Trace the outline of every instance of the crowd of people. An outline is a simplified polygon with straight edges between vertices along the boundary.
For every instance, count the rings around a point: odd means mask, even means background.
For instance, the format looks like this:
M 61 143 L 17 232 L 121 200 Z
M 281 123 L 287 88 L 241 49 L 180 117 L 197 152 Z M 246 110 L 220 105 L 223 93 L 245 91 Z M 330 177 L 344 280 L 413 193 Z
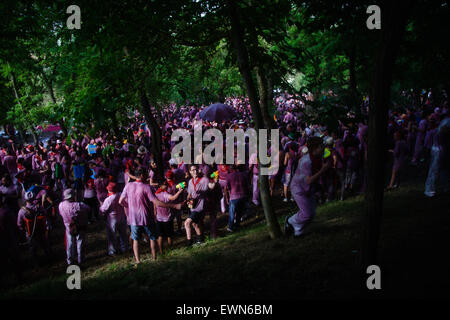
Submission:
M 160 115 L 162 138 L 162 164 L 150 151 L 152 147 L 151 131 L 140 114 L 136 112 L 129 125 L 120 128 L 121 136 L 103 130 L 92 136 L 74 131 L 69 139 L 63 135 L 53 135 L 46 144 L 20 144 L 11 139 L 1 141 L 0 161 L 0 248 L 2 254 L 18 273 L 22 269 L 19 244 L 26 243 L 34 260 L 40 247 L 50 262 L 55 260 L 49 236 L 62 220 L 65 232 L 66 261 L 68 265 L 84 263 L 86 236 L 91 224 L 104 223 L 107 238 L 106 251 L 110 257 L 133 250 L 136 265 L 140 262 L 139 242 L 144 234 L 153 259 L 164 252 L 165 242 L 170 249 L 175 237 L 185 237 L 188 246 L 204 243 L 206 233 L 212 240 L 217 237 L 216 222 L 218 214 L 228 214 L 227 232 L 239 231 L 241 221 L 252 214 L 261 203 L 258 179 L 259 167 L 247 160 L 256 155 L 248 155 L 244 164 L 186 164 L 171 152 L 176 142 L 170 140 L 173 130 L 183 128 L 192 131 L 202 107 L 190 106 L 178 106 L 171 104 Z M 364 192 L 368 137 L 367 119 L 356 123 L 350 118 L 339 122 L 333 131 L 322 124 L 309 124 L 304 116 L 305 97 L 283 93 L 275 98 L 276 112 L 274 120 L 280 131 L 279 170 L 269 176 L 270 196 L 280 196 L 284 202 L 295 201 L 300 210 L 285 221 L 285 232 L 300 238 L 314 217 L 317 203 L 340 200 L 350 195 Z M 386 150 L 391 156 L 389 163 L 391 176 L 386 189 L 398 188 L 404 179 L 405 168 L 430 160 L 430 168 L 426 183 L 425 195 L 433 197 L 440 177 L 448 191 L 449 151 L 449 115 L 447 102 L 437 105 L 431 102 L 431 95 L 423 94 L 420 106 L 409 106 L 390 112 Z M 233 97 L 226 100 L 237 112 L 236 120 L 226 121 L 203 122 L 203 130 L 213 127 L 223 132 L 227 129 L 246 129 L 253 126 L 251 109 L 247 97 Z M 205 230 L 205 217 L 209 217 L 209 230 Z M 367 111 L 367 99 L 361 106 Z

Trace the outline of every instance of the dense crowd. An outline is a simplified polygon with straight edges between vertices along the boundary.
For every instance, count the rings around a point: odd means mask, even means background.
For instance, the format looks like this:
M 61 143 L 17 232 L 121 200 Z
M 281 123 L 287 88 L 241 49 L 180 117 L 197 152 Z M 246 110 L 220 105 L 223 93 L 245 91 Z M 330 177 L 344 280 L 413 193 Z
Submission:
M 84 249 L 87 231 L 92 224 L 104 223 L 107 237 L 107 254 L 111 256 L 133 250 L 136 263 L 140 263 L 139 242 L 143 233 L 150 246 L 153 259 L 163 252 L 165 243 L 170 247 L 175 237 L 186 237 L 187 245 L 201 244 L 205 239 L 204 217 L 209 217 L 209 238 L 216 239 L 216 214 L 229 214 L 227 232 L 237 232 L 242 220 L 251 215 L 260 203 L 258 176 L 259 168 L 248 159 L 257 155 L 247 155 L 245 164 L 192 165 L 182 162 L 178 156 L 170 154 L 177 141 L 170 141 L 173 130 L 183 128 L 193 131 L 194 121 L 199 120 L 202 107 L 172 105 L 160 113 L 163 167 L 159 169 L 155 156 L 150 152 L 152 145 L 151 132 L 140 114 L 136 112 L 129 125 L 118 130 L 124 135 L 120 138 L 112 132 L 100 131 L 93 137 L 75 130 L 69 139 L 61 134 L 52 136 L 46 144 L 17 144 L 12 139 L 1 141 L 0 190 L 0 254 L 19 272 L 22 268 L 18 245 L 23 242 L 29 247 L 32 258 L 36 258 L 38 248 L 42 248 L 49 261 L 54 257 L 49 237 L 61 218 L 65 228 L 65 243 L 67 264 L 83 264 L 85 260 Z M 299 238 L 314 216 L 317 203 L 343 199 L 350 195 L 364 192 L 366 182 L 364 173 L 367 160 L 368 127 L 365 119 L 358 123 L 351 118 L 339 121 L 333 132 L 322 124 L 309 124 L 304 115 L 305 97 L 283 93 L 275 98 L 276 112 L 274 119 L 280 131 L 279 170 L 269 177 L 270 195 L 277 198 L 279 194 L 284 202 L 295 201 L 300 210 L 285 221 L 285 232 Z M 433 104 L 430 95 L 423 94 L 420 106 L 407 106 L 390 112 L 386 147 L 391 175 L 387 189 L 397 188 L 403 180 L 406 166 L 431 162 L 424 193 L 430 197 L 435 195 L 439 177 L 444 183 L 444 189 L 448 192 L 449 152 L 449 133 L 450 123 L 447 101 L 439 105 Z M 246 129 L 253 126 L 251 109 L 247 98 L 235 97 L 224 101 L 237 111 L 237 119 L 230 121 L 203 122 L 203 130 L 214 127 L 223 132 L 227 129 Z M 361 106 L 366 114 L 368 105 L 367 99 Z

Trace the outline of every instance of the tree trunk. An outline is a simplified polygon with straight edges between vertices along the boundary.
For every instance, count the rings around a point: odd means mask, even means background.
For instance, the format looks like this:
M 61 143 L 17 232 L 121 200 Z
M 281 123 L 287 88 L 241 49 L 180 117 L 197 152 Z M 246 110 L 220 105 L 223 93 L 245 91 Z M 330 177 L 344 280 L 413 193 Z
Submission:
M 141 111 L 144 115 L 151 132 L 151 151 L 155 161 L 157 165 L 158 175 L 161 179 L 164 177 L 163 170 L 162 145 L 162 137 L 161 130 L 158 124 L 153 115 L 151 108 L 145 89 L 142 86 L 139 90 L 139 95 L 141 103 Z
M 57 104 L 56 98 L 55 96 L 53 87 L 52 82 L 45 74 L 43 70 L 42 72 L 42 77 L 49 93 L 51 99 L 54 104 Z
M 359 119 L 361 115 L 361 110 L 359 102 L 359 94 L 357 89 L 356 76 L 355 69 L 356 49 L 354 45 L 353 44 L 348 54 L 349 62 L 349 69 L 350 91 L 352 107 L 356 114 Z
M 227 3 L 229 11 L 229 17 L 231 21 L 231 38 L 234 49 L 236 53 L 238 65 L 249 98 L 253 119 L 255 123 L 256 130 L 264 128 L 264 124 L 255 85 L 252 78 L 247 49 L 242 38 L 243 33 L 241 28 L 238 9 L 233 0 L 228 0 Z M 268 226 L 270 237 L 273 239 L 277 238 L 281 236 L 281 231 L 272 206 L 269 189 L 268 177 L 260 175 L 259 179 L 260 185 L 261 202 L 264 210 L 265 216 Z
M 64 137 L 66 137 L 67 139 L 68 135 L 68 130 L 65 124 L 65 122 L 62 118 L 61 122 L 59 122 L 59 124 L 61 128 L 62 132 L 63 130 Z
M 365 205 L 365 214 L 363 226 L 361 257 L 361 270 L 364 275 L 368 266 L 377 263 L 377 249 L 380 232 L 383 203 L 383 195 L 385 179 L 385 159 L 388 113 L 390 102 L 390 90 L 392 78 L 392 73 L 397 52 L 407 18 L 407 12 L 411 7 L 411 3 L 406 4 L 399 1 L 391 1 L 382 6 L 382 19 L 381 39 L 376 60 L 373 78 L 372 90 L 370 98 L 369 123 L 367 186 Z
M 256 67 L 256 76 L 258 84 L 258 88 L 260 99 L 260 107 L 265 128 L 271 129 L 275 127 L 275 124 L 268 112 L 270 106 L 272 102 L 273 94 L 270 93 L 273 92 L 273 87 L 269 86 L 271 83 L 270 77 L 266 77 L 265 73 L 261 67 Z
M 19 135 L 19 139 L 18 143 L 22 144 L 25 143 L 26 135 L 26 130 L 24 130 L 24 128 L 20 125 L 19 127 L 18 125 L 18 130 L 17 130 Z M 12 139 L 15 143 L 16 141 L 16 136 L 15 135 Z
M 34 143 L 36 146 L 39 142 L 39 137 L 36 131 L 34 126 L 33 125 L 29 128 L 33 137 Z

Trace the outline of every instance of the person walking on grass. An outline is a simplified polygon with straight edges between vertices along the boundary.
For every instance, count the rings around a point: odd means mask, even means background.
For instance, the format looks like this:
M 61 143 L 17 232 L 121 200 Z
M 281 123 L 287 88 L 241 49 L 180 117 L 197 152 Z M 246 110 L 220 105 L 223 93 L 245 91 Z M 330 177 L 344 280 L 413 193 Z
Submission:
M 172 240 L 174 233 L 174 225 L 172 215 L 172 209 L 159 206 L 155 205 L 156 221 L 159 233 L 158 241 L 159 251 L 161 255 L 163 252 L 163 237 L 167 239 L 169 249 L 172 245 Z M 161 202 L 168 203 L 177 200 L 184 190 L 180 187 L 175 194 L 171 194 L 168 189 L 168 183 L 165 181 L 155 193 L 155 195 Z
M 236 231 L 239 227 L 243 211 L 246 209 L 249 194 L 249 190 L 248 173 L 244 169 L 243 165 L 235 165 L 232 172 L 228 174 L 226 182 L 227 181 L 224 194 L 227 204 L 229 204 L 229 219 L 227 231 L 232 232 Z
M 307 141 L 308 154 L 304 155 L 300 160 L 291 183 L 291 193 L 298 206 L 299 211 L 290 217 L 286 217 L 285 222 L 285 234 L 289 235 L 294 232 L 294 237 L 299 237 L 303 235 L 305 227 L 311 222 L 315 215 L 316 211 L 316 203 L 314 195 L 314 185 L 318 180 L 322 174 L 326 172 L 331 166 L 331 162 L 327 162 L 323 164 L 318 172 L 314 173 L 312 169 L 313 165 L 311 164 L 317 159 L 321 161 L 324 151 L 322 138 L 316 137 L 312 137 Z
M 393 155 L 393 164 L 391 178 L 390 182 L 387 188 L 389 190 L 396 188 L 400 186 L 401 177 L 405 168 L 407 164 L 407 158 L 409 151 L 407 143 L 401 131 L 395 131 L 394 136 L 395 144 L 394 149 L 389 150 Z
M 47 218 L 43 209 L 40 204 L 35 202 L 35 194 L 30 191 L 25 193 L 26 204 L 19 210 L 17 220 L 17 225 L 20 231 L 25 233 L 26 238 L 29 245 L 29 249 L 36 266 L 38 263 L 36 250 L 39 245 L 45 253 L 48 262 L 50 262 L 52 256 L 51 254 L 50 245 L 48 237 L 48 229 Z
M 127 221 L 131 228 L 131 237 L 133 241 L 133 250 L 136 262 L 136 265 L 140 263 L 139 242 L 138 242 L 143 231 L 150 239 L 150 247 L 152 255 L 152 259 L 156 261 L 156 241 L 159 235 L 156 223 L 155 215 L 153 211 L 153 204 L 165 208 L 174 208 L 179 210 L 183 204 L 176 204 L 164 203 L 156 198 L 150 186 L 146 183 L 148 178 L 146 170 L 142 168 L 138 168 L 134 173 L 137 178 L 135 182 L 129 182 L 125 187 L 119 199 L 119 204 L 128 208 L 127 217 Z
M 121 194 L 120 192 L 116 192 L 117 188 L 116 183 L 110 182 L 106 188 L 108 192 L 107 196 L 100 208 L 101 215 L 106 216 L 106 231 L 108 243 L 108 256 L 113 256 L 120 251 L 121 253 L 125 253 L 129 249 L 128 240 L 126 218 L 123 207 L 119 205 L 119 201 Z M 117 232 L 119 236 L 117 240 Z
M 435 196 L 437 187 L 442 187 L 443 193 L 448 193 L 450 190 L 450 114 L 447 113 L 443 115 L 436 134 L 434 137 L 431 152 L 431 159 L 426 181 L 425 184 L 425 190 L 424 194 L 428 197 L 431 198 Z M 441 181 L 441 185 L 437 183 Z
M 75 201 L 75 193 L 73 189 L 66 189 L 63 193 L 63 200 L 59 205 L 59 211 L 66 229 L 65 236 L 66 252 L 67 258 L 66 260 L 68 265 L 75 263 L 75 255 L 80 266 L 85 260 L 84 247 L 88 222 L 88 215 L 91 208 L 82 202 Z
M 213 182 L 210 182 L 208 178 L 200 176 L 199 170 L 197 165 L 191 165 L 189 169 L 192 179 L 189 179 L 187 193 L 188 205 L 190 209 L 190 214 L 185 223 L 186 234 L 188 245 L 189 246 L 193 245 L 191 225 L 193 226 L 197 236 L 196 244 L 201 244 L 203 241 L 203 221 L 205 213 L 205 199 L 208 195 L 208 191 L 214 189 L 219 177 L 216 177 Z

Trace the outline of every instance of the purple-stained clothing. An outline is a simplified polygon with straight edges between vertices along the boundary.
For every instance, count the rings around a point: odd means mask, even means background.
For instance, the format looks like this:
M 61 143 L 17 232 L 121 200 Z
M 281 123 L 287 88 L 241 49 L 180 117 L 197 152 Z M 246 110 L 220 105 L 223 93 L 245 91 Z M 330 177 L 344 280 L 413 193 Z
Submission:
M 96 197 L 96 192 L 94 188 L 92 188 L 86 187 L 84 190 L 84 199 L 91 199 Z
M 359 166 L 359 150 L 353 146 L 350 146 L 345 150 L 346 154 L 346 166 L 348 170 L 354 170 L 354 171 L 358 170 Z
M 174 183 L 177 184 L 185 180 L 185 171 L 180 168 L 175 168 L 177 169 L 172 169 L 173 175 Z
M 236 171 L 228 174 L 228 176 L 226 180 L 227 182 L 227 188 L 230 194 L 230 196 L 229 200 L 234 200 L 241 199 L 247 197 L 249 192 L 248 187 L 249 183 L 248 180 L 248 176 L 247 172 Z
M 13 184 L 12 184 L 8 186 L 2 185 L 0 185 L 0 194 L 5 196 L 9 198 L 17 198 L 19 195 L 17 189 L 17 187 Z
M 128 207 L 127 209 L 128 213 L 127 220 L 128 225 L 143 226 L 147 225 L 154 220 L 153 209 L 153 205 L 152 201 L 156 198 L 150 186 L 139 181 L 131 182 L 126 185 L 122 193 L 121 198 L 125 199 L 127 203 Z
M 420 160 L 417 158 L 419 158 L 423 149 L 424 145 L 424 140 L 426 132 L 425 131 L 427 127 L 427 121 L 426 119 L 422 119 L 419 123 L 418 129 L 420 130 L 417 133 L 414 151 L 414 154 L 413 159 L 416 160 Z
M 191 212 L 200 212 L 204 210 L 205 201 L 205 197 L 207 196 L 208 189 L 209 179 L 205 177 L 201 177 L 203 178 L 196 178 L 194 184 L 194 179 L 190 179 L 188 185 L 187 191 L 189 195 L 190 195 L 192 199 L 197 199 L 197 203 L 196 207 L 191 209 Z
M 336 160 L 336 164 L 335 169 L 340 170 L 344 169 L 345 165 L 344 160 L 344 148 L 341 146 L 343 145 L 339 146 L 336 143 L 336 147 L 332 149 L 331 150 L 331 154 L 334 159 L 335 156 Z
M 405 166 L 407 162 L 407 158 L 409 153 L 409 149 L 407 144 L 406 141 L 402 140 L 397 140 L 393 152 L 394 159 L 393 166 L 393 170 L 397 171 L 401 169 Z
M 128 248 L 127 223 L 125 212 L 124 208 L 119 204 L 119 200 L 121 195 L 120 193 L 115 193 L 108 196 L 100 207 L 100 211 L 102 215 L 106 215 L 106 236 L 108 240 L 108 254 L 116 254 L 119 250 L 122 252 L 126 252 Z M 119 243 L 117 240 L 116 233 L 120 234 L 119 235 Z
M 107 216 L 107 221 L 113 219 L 117 221 L 121 221 L 121 220 L 126 218 L 125 214 L 124 209 L 119 203 L 119 198 L 120 200 L 121 193 L 115 193 L 106 197 L 103 203 L 100 207 L 100 212 L 105 215 Z
M 296 152 L 292 151 L 289 151 L 290 157 L 288 160 L 288 162 L 284 170 L 285 175 L 286 174 L 290 174 L 293 168 L 293 164 L 297 156 Z
M 110 172 L 113 177 L 116 178 L 118 177 L 120 171 L 123 170 L 123 165 L 119 159 L 113 159 L 110 164 Z
M 258 176 L 258 172 L 257 174 L 253 173 L 252 178 L 252 201 L 255 205 L 259 205 L 260 203 L 260 197 L 258 181 L 259 177 Z
M 171 216 L 171 209 L 169 208 L 164 208 L 162 207 L 156 206 L 156 220 L 162 222 L 167 222 L 170 220 Z M 165 191 L 156 194 L 155 195 L 161 202 L 168 203 L 170 202 L 169 197 L 171 196 L 169 192 Z
M 313 218 L 315 214 L 316 205 L 311 186 L 307 183 L 306 178 L 312 176 L 312 162 L 309 155 L 305 155 L 300 160 L 291 183 L 291 193 L 299 208 L 299 211 L 288 219 L 288 221 L 294 228 L 295 235 L 301 235 L 305 227 Z
M 108 179 L 104 178 L 99 178 L 94 181 L 96 192 L 97 198 L 100 204 L 101 203 L 106 199 L 108 193 L 106 189 L 106 185 L 107 186 L 109 182 Z
M 21 208 L 18 213 L 17 218 L 17 225 L 20 231 L 24 232 L 28 232 L 31 233 L 32 231 L 26 229 L 25 216 L 27 213 L 27 211 L 23 208 Z M 25 208 L 29 210 L 30 211 L 35 212 L 39 210 L 39 206 L 35 205 L 31 203 L 26 203 Z
M 427 149 L 431 149 L 431 148 L 433 145 L 434 136 L 436 135 L 437 131 L 437 126 L 436 128 L 428 130 L 425 136 L 424 141 L 424 145 Z
M 11 176 L 13 176 L 17 173 L 17 169 L 16 156 L 10 155 L 6 155 L 3 161 L 3 162 Z
M 81 202 L 72 202 L 65 200 L 60 203 L 58 208 L 64 224 L 68 231 L 71 221 L 76 220 L 79 226 L 86 227 L 88 224 L 88 214 L 89 210 L 91 210 L 89 206 Z
M 311 196 L 312 192 L 311 185 L 307 184 L 305 177 L 312 176 L 312 162 L 308 153 L 299 160 L 297 168 L 293 177 L 290 185 L 291 193 L 294 195 L 307 196 Z
M 368 126 L 361 123 L 358 124 L 359 128 L 358 131 L 356 135 L 360 143 L 359 147 L 361 152 L 362 151 L 363 151 L 365 147 L 366 142 L 364 140 L 364 136 L 367 135 L 368 130 Z

